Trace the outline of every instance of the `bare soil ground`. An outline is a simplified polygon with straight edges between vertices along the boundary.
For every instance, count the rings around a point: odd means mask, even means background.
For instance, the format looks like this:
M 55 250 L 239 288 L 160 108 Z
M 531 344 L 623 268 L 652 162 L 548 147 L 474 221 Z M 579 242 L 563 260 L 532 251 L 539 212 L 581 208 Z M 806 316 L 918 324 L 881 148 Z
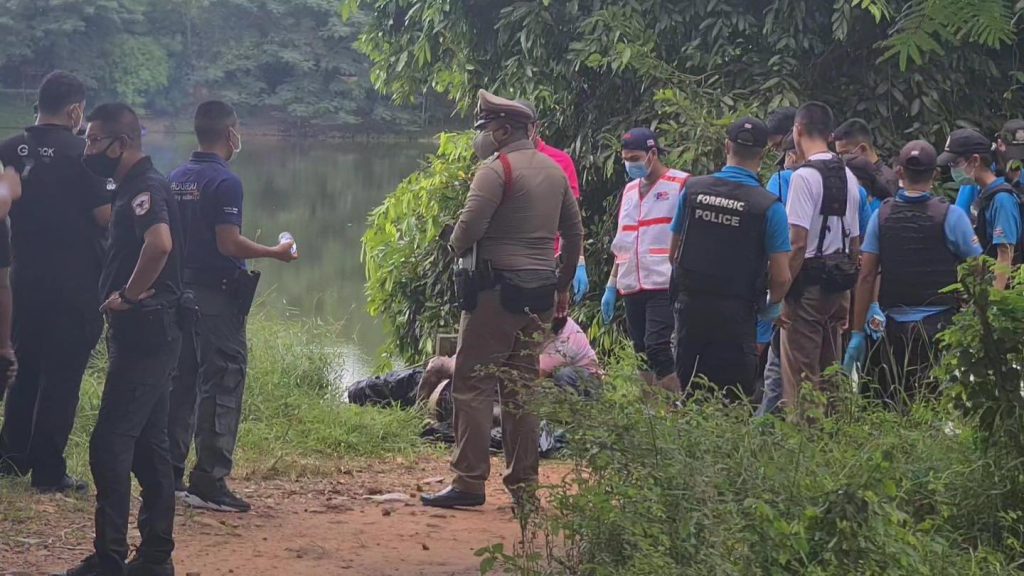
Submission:
M 476 550 L 501 541 L 509 550 L 520 534 L 509 499 L 500 482 L 502 464 L 495 459 L 486 507 L 472 511 L 442 511 L 419 506 L 419 494 L 442 489 L 448 473 L 445 463 L 436 457 L 425 457 L 413 462 L 386 462 L 347 469 L 333 478 L 312 480 L 239 480 L 232 487 L 255 506 L 250 514 L 228 514 L 178 509 L 175 559 L 177 576 L 264 575 L 302 576 L 361 575 L 471 576 L 479 574 L 479 559 L 473 555 Z M 90 553 L 92 533 L 91 499 L 27 495 L 33 512 L 27 517 L 0 527 L 0 576 L 38 576 L 65 569 Z M 542 465 L 542 483 L 557 483 L 566 470 L 563 464 Z M 129 538 L 134 546 L 139 538 L 132 528 Z

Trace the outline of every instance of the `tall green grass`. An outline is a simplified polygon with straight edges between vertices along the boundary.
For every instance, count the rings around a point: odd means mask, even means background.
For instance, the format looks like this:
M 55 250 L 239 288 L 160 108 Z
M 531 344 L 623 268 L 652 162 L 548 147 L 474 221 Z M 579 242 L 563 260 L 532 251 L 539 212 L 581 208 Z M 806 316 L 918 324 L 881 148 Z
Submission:
M 412 455 L 424 449 L 419 437 L 424 421 L 422 415 L 414 411 L 357 407 L 344 402 L 337 382 L 332 382 L 331 375 L 338 372 L 337 337 L 332 327 L 314 322 L 282 319 L 257 313 L 249 320 L 248 335 L 250 351 L 249 370 L 240 435 L 236 456 L 236 476 L 285 477 L 332 472 L 353 459 L 384 458 L 400 455 Z M 67 451 L 70 473 L 89 479 L 88 442 L 98 412 L 105 374 L 105 346 L 101 340 L 83 383 L 77 421 Z

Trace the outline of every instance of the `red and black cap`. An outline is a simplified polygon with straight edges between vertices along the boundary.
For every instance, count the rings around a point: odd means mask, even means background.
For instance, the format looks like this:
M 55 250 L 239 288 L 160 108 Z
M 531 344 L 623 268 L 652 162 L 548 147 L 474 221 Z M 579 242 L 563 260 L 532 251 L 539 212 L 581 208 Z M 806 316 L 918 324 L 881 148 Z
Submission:
M 752 117 L 743 117 L 733 122 L 727 129 L 727 136 L 729 140 L 735 143 L 754 148 L 762 148 L 766 147 L 768 143 L 769 133 L 767 126 L 760 120 Z
M 622 138 L 622 150 L 649 152 L 652 150 L 665 151 L 659 144 L 657 136 L 654 131 L 648 128 L 639 127 L 629 130 Z
M 917 172 L 928 171 L 934 170 L 938 164 L 937 153 L 935 149 L 929 142 L 922 140 L 916 140 L 908 143 L 902 149 L 898 158 L 897 164 L 905 169 Z

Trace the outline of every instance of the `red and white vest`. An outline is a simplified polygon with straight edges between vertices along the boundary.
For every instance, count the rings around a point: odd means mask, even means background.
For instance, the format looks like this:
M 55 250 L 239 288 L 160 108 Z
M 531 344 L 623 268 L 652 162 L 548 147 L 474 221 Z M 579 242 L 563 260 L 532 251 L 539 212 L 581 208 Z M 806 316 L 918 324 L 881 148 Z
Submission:
M 616 283 L 619 293 L 626 295 L 649 290 L 667 290 L 670 284 L 672 265 L 668 259 L 672 235 L 671 224 L 678 208 L 682 191 L 689 176 L 686 172 L 672 169 L 662 176 L 644 197 L 640 198 L 640 180 L 635 180 L 626 185 L 620 204 L 617 233 L 611 247 L 618 269 Z

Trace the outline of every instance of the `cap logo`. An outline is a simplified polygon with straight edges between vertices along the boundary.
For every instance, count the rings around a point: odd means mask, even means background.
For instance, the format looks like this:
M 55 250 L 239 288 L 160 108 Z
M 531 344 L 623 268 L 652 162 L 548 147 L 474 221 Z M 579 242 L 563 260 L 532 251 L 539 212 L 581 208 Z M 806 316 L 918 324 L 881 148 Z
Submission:
M 1014 144 L 1024 144 L 1024 129 L 1017 129 L 1014 134 Z
M 743 127 L 746 129 L 752 129 L 752 124 L 748 123 L 744 123 Z
M 646 143 L 648 147 L 655 147 L 656 144 L 654 139 L 648 139 Z
M 918 150 L 914 150 L 909 154 L 912 156 L 918 156 L 920 155 L 920 151 Z

